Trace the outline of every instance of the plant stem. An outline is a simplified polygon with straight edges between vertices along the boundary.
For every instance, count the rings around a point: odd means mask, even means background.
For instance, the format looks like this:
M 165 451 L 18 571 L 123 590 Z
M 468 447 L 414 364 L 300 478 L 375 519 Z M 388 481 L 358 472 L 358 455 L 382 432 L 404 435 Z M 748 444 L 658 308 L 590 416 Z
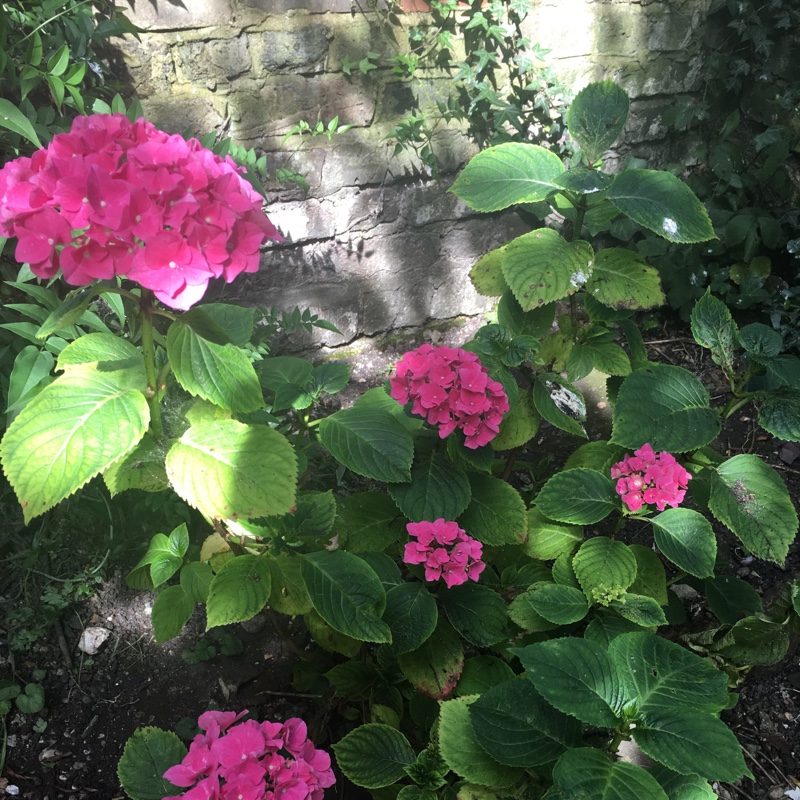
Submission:
M 146 395 L 151 414 L 150 429 L 155 438 L 161 438 L 163 431 L 159 401 L 158 380 L 155 363 L 155 346 L 153 336 L 152 309 L 153 293 L 148 289 L 143 289 L 140 301 L 142 344 L 147 382 Z

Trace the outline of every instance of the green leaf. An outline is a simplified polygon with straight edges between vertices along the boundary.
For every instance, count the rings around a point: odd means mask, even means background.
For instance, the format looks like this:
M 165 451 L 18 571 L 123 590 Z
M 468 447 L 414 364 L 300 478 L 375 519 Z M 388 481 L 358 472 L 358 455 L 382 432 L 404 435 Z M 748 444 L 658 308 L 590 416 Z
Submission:
M 382 551 L 391 544 L 406 536 L 406 528 L 396 504 L 387 495 L 374 492 L 359 492 L 337 499 L 337 509 L 336 530 L 339 536 L 340 545 L 346 550 L 352 552 L 361 552 Z
M 579 525 L 592 524 L 605 518 L 613 511 L 619 509 L 619 500 L 610 478 L 605 475 L 590 469 L 572 469 L 557 473 L 545 483 L 535 500 L 537 508 L 547 517 L 556 521 Z
M 386 593 L 377 575 L 363 560 L 352 554 L 342 551 L 324 551 L 302 556 L 301 573 L 315 610 L 332 628 L 350 637 L 362 641 L 391 643 L 391 629 L 381 618 L 386 606 Z
M 758 414 L 759 425 L 765 430 L 777 438 L 795 442 L 800 441 L 800 388 L 782 389 L 770 393 L 759 407 Z
M 43 147 L 39 139 L 33 126 L 26 116 L 12 103 L 4 98 L 0 98 L 0 127 L 7 129 L 22 136 L 38 148 Z
M 783 342 L 780 333 L 761 323 L 752 323 L 743 327 L 739 332 L 739 342 L 749 355 L 756 360 L 774 358 L 778 356 L 783 348 Z
M 507 450 L 522 446 L 532 439 L 538 431 L 541 418 L 534 407 L 532 397 L 529 392 L 525 392 L 520 395 L 518 400 L 504 417 L 501 423 L 499 432 L 492 441 L 491 445 L 497 451 Z
M 387 482 L 402 482 L 411 480 L 411 467 L 413 456 L 413 440 L 410 433 L 388 412 L 377 409 L 352 408 L 337 412 L 324 419 L 319 427 L 319 434 L 323 444 L 337 460 L 359 475 Z
M 507 637 L 506 623 L 508 618 L 505 604 L 502 599 L 496 592 L 489 588 L 471 581 L 439 592 L 440 601 L 451 625 L 465 640 L 478 647 L 489 647 L 501 641 Z
M 709 287 L 703 296 L 695 304 L 691 313 L 691 326 L 692 334 L 696 342 L 703 347 L 711 350 L 712 360 L 721 366 L 727 374 L 732 374 L 734 367 L 734 351 L 737 341 L 738 329 L 727 306 L 720 300 L 713 296 Z
M 670 800 L 717 800 L 718 796 L 707 782 L 696 775 L 680 775 L 658 764 L 654 764 L 649 770 L 666 792 Z
M 506 482 L 488 475 L 469 474 L 472 498 L 468 507 L 458 518 L 458 523 L 470 535 L 486 545 L 516 544 L 523 539 L 527 529 L 527 521 L 524 502 L 517 491 Z
M 789 647 L 789 632 L 785 625 L 754 616 L 750 616 L 736 622 L 724 636 L 715 642 L 714 652 L 736 665 L 743 667 L 757 665 L 771 665 L 779 662 L 785 657 Z
M 626 453 L 625 449 L 605 441 L 592 441 L 582 445 L 570 455 L 565 464 L 563 469 L 584 468 L 589 468 L 604 474 L 609 472 L 612 465 L 622 460 Z
M 501 210 L 517 203 L 536 202 L 545 198 L 559 188 L 553 181 L 564 171 L 564 166 L 556 154 L 540 146 L 523 143 L 505 143 L 483 150 L 471 159 L 450 190 L 474 210 L 486 212 Z
M 702 203 L 687 185 L 670 173 L 656 170 L 630 169 L 617 174 L 607 192 L 607 199 L 634 221 L 669 241 L 677 243 L 696 243 L 716 238 L 708 213 Z
M 49 378 L 55 362 L 52 354 L 33 345 L 28 345 L 19 352 L 15 359 L 9 380 L 7 399 L 9 411 L 14 410 L 15 406 L 22 406 L 43 388 L 45 380 Z
M 622 689 L 611 659 L 604 649 L 593 641 L 569 637 L 534 644 L 523 648 L 512 648 L 511 652 L 518 656 L 529 678 L 542 696 L 557 709 L 590 725 L 605 728 L 615 728 L 618 724 L 624 700 Z
M 637 565 L 635 556 L 627 545 L 604 537 L 596 537 L 585 542 L 573 558 L 573 568 L 583 591 L 590 600 L 599 601 L 607 591 L 626 590 L 636 578 Z
M 170 487 L 165 470 L 163 449 L 152 437 L 146 434 L 131 452 L 113 464 L 103 472 L 103 479 L 112 497 L 119 493 L 128 489 L 138 489 L 150 492 L 160 492 Z
M 313 609 L 304 615 L 304 621 L 310 633 L 315 641 L 326 650 L 344 655 L 347 659 L 354 659 L 361 651 L 363 646 L 362 642 L 338 632 L 330 626 Z
M 389 486 L 389 492 L 406 518 L 414 522 L 425 520 L 431 521 L 441 518 L 448 520 L 456 519 L 469 505 L 471 494 L 470 484 L 466 474 L 446 457 L 433 450 L 427 451 L 418 448 L 418 452 L 411 469 L 411 482 L 407 484 L 394 484 Z
M 149 408 L 142 392 L 127 385 L 122 376 L 112 373 L 85 371 L 61 377 L 43 389 L 10 424 L 0 445 L 4 472 L 19 498 L 26 523 L 56 505 L 135 447 L 146 431 L 149 420 Z
M 47 63 L 47 72 L 51 75 L 59 76 L 63 74 L 69 63 L 69 46 L 64 42 L 51 56 Z
M 480 694 L 492 687 L 515 678 L 514 672 L 506 662 L 495 656 L 489 655 L 480 655 L 466 659 L 461 677 L 454 692 L 461 697 Z
M 592 273 L 586 284 L 586 293 L 604 305 L 616 309 L 649 309 L 661 306 L 666 302 L 662 289 L 658 271 L 646 263 L 643 258 L 633 251 L 619 248 L 606 248 L 597 252 Z
M 360 726 L 352 731 L 333 746 L 338 764 L 344 774 L 356 785 L 371 789 L 391 785 L 405 776 L 405 767 L 413 763 L 417 757 L 403 734 L 387 725 L 371 723 Z
M 195 606 L 194 600 L 186 594 L 180 585 L 173 585 L 165 588 L 159 593 L 153 604 L 151 615 L 154 636 L 157 643 L 161 643 L 179 635 L 191 616 Z
M 566 432 L 584 438 L 588 438 L 582 423 L 586 418 L 586 406 L 582 394 L 570 383 L 561 377 L 553 373 L 543 373 L 535 377 L 533 392 L 533 401 L 537 411 L 542 417 L 552 425 Z
M 534 609 L 532 600 L 539 587 L 534 586 L 517 595 L 510 604 L 507 612 L 510 619 L 523 630 L 529 632 L 541 632 L 556 629 L 558 625 L 547 620 Z
M 651 712 L 638 720 L 633 735 L 634 740 L 647 755 L 671 769 L 682 774 L 697 774 L 709 781 L 735 782 L 742 776 L 753 778 L 743 759 L 741 747 L 730 729 L 715 716 L 688 708 L 675 709 L 671 708 Z
M 711 492 L 709 507 L 716 518 L 736 534 L 748 550 L 760 558 L 784 564 L 789 545 L 793 542 L 798 529 L 798 518 L 787 489 L 777 472 L 755 455 L 741 454 L 725 461 L 712 473 Z
M 479 294 L 489 297 L 498 297 L 509 291 L 508 285 L 503 275 L 502 266 L 505 251 L 503 246 L 491 251 L 478 260 L 470 271 L 469 276 L 474 288 Z
M 649 632 L 631 632 L 617 636 L 609 645 L 609 655 L 620 678 L 627 702 L 635 701 L 638 714 L 660 714 L 662 710 L 684 708 L 711 713 L 715 713 L 726 707 L 728 698 L 726 676 L 708 661 L 676 644 Z
M 439 746 L 441 754 L 448 765 L 458 776 L 474 783 L 499 789 L 508 788 L 515 784 L 523 775 L 521 769 L 500 764 L 489 756 L 476 737 L 470 717 L 469 707 L 477 699 L 471 695 L 442 703 L 439 718 Z
M 644 595 L 653 598 L 661 606 L 667 606 L 669 601 L 667 592 L 666 575 L 663 563 L 658 555 L 652 549 L 637 544 L 633 544 L 628 546 L 634 554 L 637 562 L 637 574 L 634 583 L 629 587 L 632 594 Z
M 266 604 L 271 592 L 271 574 L 268 560 L 254 555 L 242 555 L 227 561 L 213 578 L 209 590 L 207 602 L 207 630 L 219 626 L 250 619 L 260 612 Z
M 762 602 L 759 593 L 746 582 L 738 578 L 727 575 L 720 575 L 709 579 L 704 582 L 704 591 L 710 610 L 723 624 L 733 625 L 744 617 L 763 612 Z
M 634 764 L 623 762 L 614 762 L 597 748 L 581 747 L 570 750 L 563 754 L 553 769 L 553 778 L 555 786 L 562 790 L 564 798 L 591 798 L 591 800 L 669 800 L 665 792 L 651 775 L 641 767 Z
M 591 275 L 594 256 L 594 251 L 589 243 L 581 240 L 568 242 L 557 232 L 549 228 L 542 228 L 521 236 L 503 247 L 502 262 L 503 275 L 522 309 L 528 311 L 562 299 L 581 289 Z
M 575 165 L 554 180 L 562 188 L 571 193 L 585 195 L 598 193 L 607 189 L 612 180 L 611 176 L 597 170 L 580 165 Z M 613 208 L 614 214 L 618 214 L 618 210 Z
M 145 727 L 134 732 L 127 742 L 117 768 L 117 775 L 126 793 L 135 800 L 160 800 L 167 795 L 174 795 L 183 791 L 162 777 L 166 770 L 182 761 L 188 751 L 176 734 L 153 727 Z
M 438 612 L 434 598 L 423 584 L 415 582 L 413 583 L 403 583 L 388 590 L 386 594 L 386 609 L 383 615 L 383 621 L 390 627 L 392 639 L 392 648 L 397 655 L 417 649 L 434 633 L 438 620 Z
M 348 383 L 350 378 L 351 368 L 349 364 L 342 362 L 327 362 L 314 368 L 313 379 L 316 385 L 319 390 L 329 394 L 334 394 L 344 389 Z
M 700 578 L 709 577 L 713 574 L 716 557 L 716 537 L 710 523 L 704 516 L 694 510 L 681 508 L 671 508 L 651 518 L 656 546 L 669 560 L 685 572 Z
M 43 687 L 39 684 L 35 683 L 28 683 L 25 687 L 24 691 L 16 695 L 15 700 L 15 704 L 19 711 L 26 714 L 37 714 L 44 708 L 45 702 L 45 695 Z
M 167 353 L 170 364 L 177 380 L 186 391 L 231 411 L 245 413 L 254 411 L 264 406 L 259 380 L 251 363 L 243 351 L 232 344 L 220 345 L 203 338 L 187 325 L 181 323 L 180 319 L 171 325 L 167 334 Z
M 181 567 L 189 542 L 186 524 L 184 523 L 174 529 L 168 537 L 160 533 L 155 534 L 151 539 L 147 552 L 131 571 L 131 576 L 141 568 L 149 566 L 148 573 L 152 583 L 139 588 L 157 587 L 171 578 Z
M 535 767 L 552 761 L 568 748 L 577 745 L 580 740 L 580 724 L 552 707 L 541 698 L 530 681 L 520 678 L 497 685 L 481 695 L 470 707 L 470 715 L 476 737 L 481 745 L 493 759 L 508 766 L 526 768 Z
M 213 571 L 210 565 L 202 562 L 191 562 L 183 566 L 180 573 L 180 586 L 188 597 L 195 603 L 207 603 L 209 592 L 212 581 L 214 577 Z
M 537 506 L 528 510 L 528 539 L 523 545 L 526 553 L 529 557 L 545 560 L 555 559 L 563 553 L 571 553 L 583 539 L 583 531 L 581 527 L 560 523 L 546 517 Z
M 717 412 L 711 408 L 709 394 L 698 378 L 688 371 L 676 366 L 650 364 L 647 368 L 636 370 L 624 380 L 619 390 L 614 410 L 612 442 L 633 450 L 649 442 L 655 451 L 667 450 L 673 454 L 697 449 L 714 440 L 719 434 L 721 427 Z
M 301 387 L 305 386 L 311 379 L 313 375 L 313 365 L 304 359 L 289 357 L 270 357 L 260 363 L 259 373 L 261 385 L 269 391 L 274 392 L 283 385 L 292 384 Z
M 664 611 L 658 602 L 651 597 L 630 593 L 625 593 L 620 598 L 611 600 L 610 607 L 627 620 L 631 621 L 642 627 L 655 627 L 668 624 Z
M 443 700 L 449 696 L 460 677 L 464 663 L 463 649 L 458 635 L 441 616 L 434 632 L 418 649 L 398 655 L 398 663 L 404 675 L 419 692 L 437 700 Z
M 137 347 L 125 340 L 112 334 L 92 333 L 83 336 L 72 342 L 60 352 L 57 362 L 57 369 L 69 373 L 79 370 L 95 369 L 99 372 L 120 372 L 120 380 L 125 380 L 133 388 L 137 388 L 144 392 L 147 385 L 143 356 Z
M 254 327 L 255 309 L 226 303 L 204 303 L 200 309 L 226 334 L 226 340 L 218 343 L 231 342 L 238 347 L 242 347 L 248 343 L 253 334 Z M 186 313 L 180 318 L 185 320 Z
M 569 107 L 567 115 L 567 127 L 570 134 L 581 147 L 583 159 L 587 164 L 592 164 L 605 153 L 618 138 L 626 122 L 630 104 L 628 96 L 623 88 L 610 79 L 600 82 L 590 83 L 576 95 Z
M 529 311 L 524 311 L 510 290 L 505 290 L 497 306 L 498 323 L 507 329 L 516 336 L 532 336 L 536 338 L 540 338 L 546 335 L 552 327 L 556 309 L 555 304 L 550 304 L 533 309 Z
M 282 435 L 264 426 L 246 425 L 233 420 L 219 420 L 190 427 L 168 452 L 166 458 L 167 474 L 174 489 L 183 499 L 209 518 L 222 519 L 252 518 L 288 512 L 295 503 L 297 472 L 297 458 L 290 444 Z
M 539 587 L 531 596 L 530 601 L 532 608 L 545 619 L 557 625 L 568 625 L 579 621 L 587 615 L 589 608 L 586 597 L 581 590 L 571 587 L 547 583 Z
M 291 616 L 297 616 L 307 614 L 312 610 L 313 606 L 302 578 L 301 558 L 294 554 L 288 555 L 272 555 L 268 558 L 272 575 L 272 589 L 268 604 L 277 612 Z

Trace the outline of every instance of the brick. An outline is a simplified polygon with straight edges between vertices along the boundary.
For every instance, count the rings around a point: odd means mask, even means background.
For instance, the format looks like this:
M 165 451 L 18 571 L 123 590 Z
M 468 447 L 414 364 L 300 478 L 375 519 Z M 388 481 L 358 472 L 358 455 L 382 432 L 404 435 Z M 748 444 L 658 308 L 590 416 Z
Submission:
M 123 0 L 120 4 L 126 14 L 132 22 L 142 29 L 155 31 L 160 30 L 189 29 L 216 26 L 228 20 L 232 17 L 231 0 L 160 0 L 156 3 L 149 0 Z

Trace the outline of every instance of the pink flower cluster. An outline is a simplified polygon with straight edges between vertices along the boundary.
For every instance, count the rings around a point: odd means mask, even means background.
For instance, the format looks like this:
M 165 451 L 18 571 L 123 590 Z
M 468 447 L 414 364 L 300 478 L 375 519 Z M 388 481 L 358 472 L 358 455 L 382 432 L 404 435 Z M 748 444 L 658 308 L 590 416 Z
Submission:
M 659 511 L 663 511 L 667 505 L 676 508 L 683 501 L 688 483 L 692 476 L 672 455 L 665 451 L 656 454 L 648 443 L 634 452 L 634 456 L 626 455 L 622 461 L 611 466 L 611 477 L 617 480 L 616 491 L 631 511 L 638 511 L 643 505 L 655 503 Z
M 57 134 L 46 148 L 5 164 L 0 173 L 0 235 L 17 238 L 16 260 L 28 263 L 36 276 L 49 279 L 61 268 L 66 283 L 78 286 L 123 275 L 149 289 L 167 306 L 186 310 L 201 299 L 211 278 L 223 277 L 229 283 L 241 272 L 255 272 L 259 265 L 259 250 L 265 239 L 282 239 L 262 211 L 262 198 L 241 175 L 233 160 L 215 155 L 196 140 L 162 132 L 143 119 L 131 123 L 123 114 L 76 117 L 69 133 Z
M 434 581 L 442 578 L 448 588 L 462 584 L 469 580 L 477 581 L 485 566 L 482 558 L 482 544 L 470 536 L 454 522 L 440 518 L 433 522 L 425 521 L 407 524 L 407 532 L 417 540 L 405 544 L 404 561 L 409 564 L 425 564 L 425 580 Z
M 496 436 L 503 416 L 509 409 L 508 399 L 500 383 L 490 379 L 487 369 L 481 365 L 477 355 L 460 349 L 425 344 L 405 354 L 396 366 L 396 375 L 390 379 L 392 398 L 403 404 L 413 401 L 412 412 L 427 419 L 430 424 L 439 425 L 439 437 L 443 439 L 459 427 L 464 433 L 466 447 L 475 449 L 486 444 Z
M 307 740 L 307 726 L 300 718 L 292 718 L 283 723 L 245 721 L 234 724 L 247 713 L 209 711 L 199 716 L 198 725 L 205 733 L 197 735 L 191 743 L 189 752 L 180 764 L 172 767 L 164 773 L 164 778 L 179 787 L 194 787 L 180 796 L 167 797 L 162 800 L 322 800 L 325 789 L 335 783 L 330 756 Z

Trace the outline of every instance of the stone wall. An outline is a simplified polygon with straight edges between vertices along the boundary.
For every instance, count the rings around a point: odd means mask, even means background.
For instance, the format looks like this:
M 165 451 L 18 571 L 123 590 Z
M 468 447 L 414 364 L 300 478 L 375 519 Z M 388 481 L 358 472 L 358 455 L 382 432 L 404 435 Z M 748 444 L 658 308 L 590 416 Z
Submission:
M 466 273 L 479 256 L 525 230 L 514 213 L 475 216 L 447 190 L 453 176 L 476 149 L 456 125 L 443 126 L 437 135 L 437 154 L 446 176 L 441 183 L 426 179 L 411 156 L 396 157 L 385 136 L 408 112 L 412 91 L 424 105 L 447 89 L 447 75 L 427 74 L 425 83 L 403 84 L 388 69 L 346 76 L 342 60 L 358 61 L 369 51 L 390 55 L 390 45 L 380 33 L 374 14 L 357 11 L 358 0 L 128 0 L 130 18 L 144 30 L 140 41 L 130 38 L 120 42 L 131 84 L 149 119 L 166 130 L 204 132 L 222 129 L 238 143 L 267 152 L 271 171 L 283 168 L 299 171 L 310 184 L 308 196 L 275 183 L 269 215 L 286 237 L 286 243 L 265 253 L 262 271 L 226 288 L 225 297 L 286 308 L 307 307 L 338 325 L 344 336 L 321 332 L 320 338 L 332 345 L 385 330 L 486 310 L 491 304 L 474 292 Z M 699 37 L 710 0 L 541 0 L 525 23 L 529 39 L 551 49 L 557 71 L 576 89 L 590 81 L 610 77 L 621 82 L 635 101 L 620 153 L 666 156 L 666 148 L 652 145 L 664 135 L 659 116 L 678 94 L 695 89 L 703 65 Z M 285 133 L 300 120 L 326 122 L 335 116 L 354 127 L 329 143 L 324 136 L 284 141 Z

